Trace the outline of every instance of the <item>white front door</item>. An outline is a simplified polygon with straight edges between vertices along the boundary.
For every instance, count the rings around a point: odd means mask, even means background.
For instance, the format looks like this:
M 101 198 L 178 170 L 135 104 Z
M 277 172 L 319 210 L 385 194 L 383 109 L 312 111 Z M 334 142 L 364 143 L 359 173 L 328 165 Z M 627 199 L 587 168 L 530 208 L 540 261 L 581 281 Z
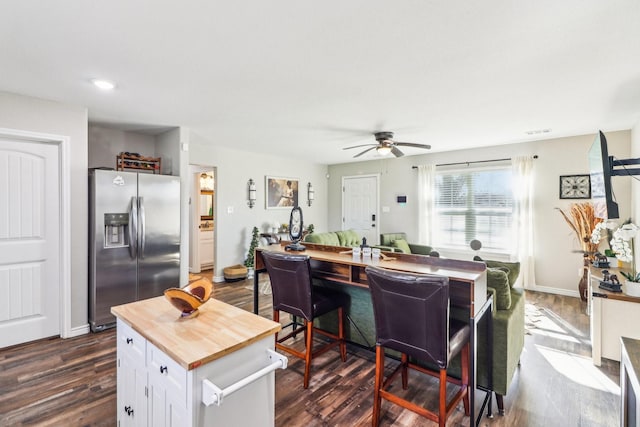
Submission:
M 60 334 L 60 192 L 59 149 L 58 145 L 0 136 L 0 348 Z
M 378 206 L 378 175 L 368 175 L 364 176 L 343 177 L 343 230 L 355 230 L 362 237 L 366 237 L 368 245 L 373 245 L 378 244 L 379 236 L 378 217 L 379 219 Z

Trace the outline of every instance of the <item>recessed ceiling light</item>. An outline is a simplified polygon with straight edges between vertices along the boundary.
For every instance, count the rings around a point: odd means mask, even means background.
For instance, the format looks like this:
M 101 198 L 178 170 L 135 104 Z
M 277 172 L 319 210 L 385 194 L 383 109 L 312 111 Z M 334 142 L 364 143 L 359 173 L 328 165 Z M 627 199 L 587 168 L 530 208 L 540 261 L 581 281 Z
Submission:
M 101 79 L 91 79 L 92 83 L 97 87 L 103 90 L 112 90 L 115 88 L 115 84 L 109 81 Z

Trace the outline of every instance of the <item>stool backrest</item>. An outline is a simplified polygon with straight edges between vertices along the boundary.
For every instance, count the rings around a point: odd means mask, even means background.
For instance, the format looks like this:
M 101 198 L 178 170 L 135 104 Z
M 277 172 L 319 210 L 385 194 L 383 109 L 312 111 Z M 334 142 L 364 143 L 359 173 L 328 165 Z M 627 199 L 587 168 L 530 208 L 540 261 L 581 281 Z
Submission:
M 313 319 L 312 292 L 312 281 L 309 257 L 305 255 L 292 254 L 262 251 L 262 255 L 271 281 L 274 310 L 281 310 L 294 315 L 302 317 L 309 321 Z
M 367 267 L 366 272 L 372 299 L 378 345 L 401 352 L 418 359 L 435 363 L 441 368 L 448 366 L 449 344 L 449 278 L 444 276 L 411 274 L 374 267 Z

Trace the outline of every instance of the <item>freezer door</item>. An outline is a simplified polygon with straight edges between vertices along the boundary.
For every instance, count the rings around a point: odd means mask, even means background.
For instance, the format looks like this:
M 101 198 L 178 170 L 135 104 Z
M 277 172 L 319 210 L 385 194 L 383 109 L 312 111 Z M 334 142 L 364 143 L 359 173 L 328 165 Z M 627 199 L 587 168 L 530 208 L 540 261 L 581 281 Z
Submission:
M 115 324 L 115 318 L 110 312 L 110 307 L 134 301 L 136 297 L 137 269 L 135 254 L 135 238 L 132 242 L 131 237 L 135 236 L 135 218 L 132 218 L 131 212 L 137 203 L 137 174 L 118 171 L 97 170 L 90 171 L 89 180 L 90 195 L 89 260 L 89 310 L 90 324 L 93 332 Z
M 144 299 L 161 295 L 166 288 L 173 287 L 179 287 L 180 244 L 180 182 L 178 177 L 163 175 L 139 174 L 138 201 L 139 227 L 138 250 L 138 299 Z

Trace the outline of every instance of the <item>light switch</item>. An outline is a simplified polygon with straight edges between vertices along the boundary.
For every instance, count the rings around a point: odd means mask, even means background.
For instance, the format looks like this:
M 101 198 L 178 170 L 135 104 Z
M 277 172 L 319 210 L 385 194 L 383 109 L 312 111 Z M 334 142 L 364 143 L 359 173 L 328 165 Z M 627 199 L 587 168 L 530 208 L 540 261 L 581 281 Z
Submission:
M 383 206 L 382 208 L 382 212 L 385 213 L 389 213 L 390 211 L 390 207 L 386 206 Z

